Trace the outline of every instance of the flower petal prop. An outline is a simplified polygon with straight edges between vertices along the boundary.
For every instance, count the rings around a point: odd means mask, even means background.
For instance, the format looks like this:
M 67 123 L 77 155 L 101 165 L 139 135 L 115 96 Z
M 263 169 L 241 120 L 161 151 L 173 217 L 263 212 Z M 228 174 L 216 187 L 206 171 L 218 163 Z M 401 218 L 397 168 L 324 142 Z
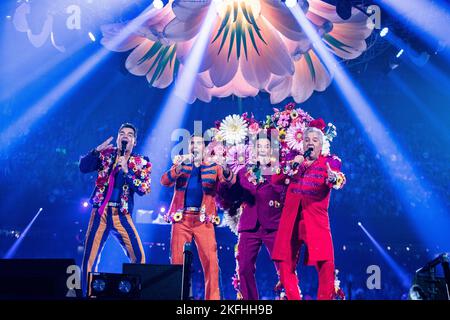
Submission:
M 215 6 L 216 14 L 209 41 L 200 65 L 191 95 L 187 99 L 190 104 L 197 99 L 208 102 L 214 97 L 225 97 L 232 95 L 243 97 L 255 96 L 261 91 L 269 92 L 271 103 L 276 104 L 290 96 L 298 103 L 305 101 L 316 91 L 324 91 L 330 84 L 332 76 L 319 59 L 311 43 L 286 5 L 280 1 L 262 0 L 233 0 L 211 1 L 171 0 L 160 10 L 153 8 L 146 11 L 136 19 L 144 21 L 135 31 L 117 45 L 113 40 L 128 24 L 111 24 L 102 27 L 103 36 L 102 44 L 110 50 L 122 52 L 134 49 L 127 59 L 126 66 L 130 73 L 140 76 L 145 76 L 151 87 L 165 88 L 176 80 L 197 39 L 210 6 Z M 358 10 L 353 8 L 351 18 L 345 21 L 338 17 L 334 6 L 319 0 L 300 1 L 298 2 L 305 15 L 313 25 L 324 43 L 334 55 L 345 60 L 356 58 L 366 50 L 366 39 L 373 31 L 368 27 L 366 15 Z

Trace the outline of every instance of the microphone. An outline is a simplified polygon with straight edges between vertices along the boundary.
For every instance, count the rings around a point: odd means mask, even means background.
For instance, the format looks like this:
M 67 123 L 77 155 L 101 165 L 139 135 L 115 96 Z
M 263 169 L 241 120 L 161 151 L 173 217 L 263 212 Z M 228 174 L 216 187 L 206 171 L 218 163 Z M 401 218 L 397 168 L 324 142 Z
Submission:
M 305 159 L 310 156 L 313 150 L 313 148 L 311 147 L 309 148 L 304 152 L 303 156 Z
M 122 140 L 121 143 L 121 148 L 120 155 L 123 156 L 125 155 L 126 148 L 128 143 L 128 141 L 124 140 Z
M 309 148 L 304 152 L 303 156 L 305 159 L 310 156 L 313 150 L 313 148 L 311 147 Z M 301 164 L 297 162 L 294 162 L 292 166 L 292 167 L 294 170 L 298 168 L 297 167 Z
M 257 161 L 256 165 L 253 169 L 254 174 L 255 173 L 259 170 L 260 170 L 261 162 L 259 161 Z

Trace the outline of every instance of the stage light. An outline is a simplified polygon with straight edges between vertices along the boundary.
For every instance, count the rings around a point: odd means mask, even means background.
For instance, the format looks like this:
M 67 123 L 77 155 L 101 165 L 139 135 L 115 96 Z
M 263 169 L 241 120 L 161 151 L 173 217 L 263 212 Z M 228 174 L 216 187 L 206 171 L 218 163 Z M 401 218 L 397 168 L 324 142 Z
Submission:
M 391 15 L 396 17 L 396 20 L 403 22 L 408 26 L 412 26 L 411 30 L 431 47 L 435 47 L 440 43 L 448 43 L 448 28 L 445 27 L 450 19 L 450 6 L 448 5 L 448 1 L 435 1 L 421 0 L 409 1 L 387 0 L 377 0 L 378 4 L 382 7 L 383 10 L 389 11 Z M 448 51 L 446 53 L 446 58 L 450 60 L 450 55 Z
M 166 212 L 166 208 L 165 207 L 161 207 L 160 210 L 161 213 L 165 213 Z
M 130 281 L 126 280 L 122 280 L 119 282 L 118 289 L 119 291 L 123 293 L 129 293 L 131 291 L 132 287 L 132 285 Z
M 361 222 L 358 222 L 358 226 L 362 226 Z
M 288 8 L 291 8 L 297 5 L 297 0 L 286 0 L 285 3 Z
M 345 245 L 344 244 L 342 250 L 345 251 L 347 249 Z
M 404 52 L 404 49 L 400 49 L 398 53 L 396 54 L 396 58 L 400 58 Z
M 87 201 L 84 201 L 82 204 L 83 207 L 86 208 L 90 205 L 89 204 Z
M 163 1 L 159 0 L 154 0 L 153 3 L 154 8 L 158 9 L 162 9 L 164 6 L 164 5 Z
M 410 251 L 410 248 L 408 247 L 406 247 L 406 251 Z
M 391 247 L 389 246 L 387 246 L 387 250 L 390 251 L 391 249 Z
M 91 32 L 89 32 L 88 35 L 92 42 L 95 42 L 96 40 L 96 39 L 93 33 Z
M 401 282 L 401 283 L 405 288 L 409 288 L 411 283 L 407 272 L 384 250 L 378 242 L 368 231 L 364 226 L 360 225 L 361 228 L 366 235 L 387 263 L 392 269 Z
M 34 217 L 31 221 L 27 226 L 24 231 L 20 234 L 19 238 L 17 238 L 17 233 L 16 236 L 17 239 L 12 246 L 5 255 L 3 259 L 9 259 L 13 258 L 22 242 L 29 231 L 31 227 L 34 223 L 43 210 L 43 208 L 40 208 Z
M 442 253 L 423 267 L 417 270 L 414 277 L 413 283 L 409 291 L 409 300 L 450 300 L 450 293 L 448 288 L 450 288 L 450 262 L 448 253 Z
M 388 27 L 384 27 L 380 32 L 380 36 L 383 37 L 384 37 L 388 34 L 389 30 L 389 29 Z
M 104 291 L 106 287 L 106 282 L 102 279 L 96 279 L 92 281 L 91 287 L 93 291 L 99 293 Z

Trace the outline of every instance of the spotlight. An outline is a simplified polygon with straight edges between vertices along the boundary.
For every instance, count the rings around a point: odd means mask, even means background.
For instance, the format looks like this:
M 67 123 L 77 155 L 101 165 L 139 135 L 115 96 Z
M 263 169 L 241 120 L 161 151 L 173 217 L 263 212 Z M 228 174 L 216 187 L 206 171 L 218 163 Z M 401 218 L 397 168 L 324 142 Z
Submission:
M 89 206 L 89 203 L 86 201 L 83 201 L 82 205 L 85 209 L 86 208 Z
M 160 208 L 160 213 L 165 213 L 166 212 L 166 208 L 164 206 Z
M 358 222 L 358 226 L 362 226 L 362 223 L 360 222 Z
M 387 246 L 387 250 L 389 250 L 390 252 L 391 248 L 390 246 L 389 246 Z
M 283 1 L 281 2 L 285 2 L 285 3 L 288 8 L 292 8 L 297 5 L 297 0 L 285 0 L 287 1 Z
M 91 32 L 89 32 L 88 35 L 92 42 L 95 42 L 96 40 L 96 39 L 93 33 Z
M 163 1 L 159 0 L 154 0 L 153 2 L 153 6 L 157 9 L 161 9 L 165 6 L 164 5 Z
M 406 251 L 410 251 L 410 249 L 407 245 L 406 250 Z
M 400 49 L 396 56 L 396 58 L 400 58 L 404 52 L 404 49 Z
M 384 27 L 380 32 L 380 36 L 383 37 L 384 37 L 388 34 L 389 30 L 389 29 L 388 27 Z

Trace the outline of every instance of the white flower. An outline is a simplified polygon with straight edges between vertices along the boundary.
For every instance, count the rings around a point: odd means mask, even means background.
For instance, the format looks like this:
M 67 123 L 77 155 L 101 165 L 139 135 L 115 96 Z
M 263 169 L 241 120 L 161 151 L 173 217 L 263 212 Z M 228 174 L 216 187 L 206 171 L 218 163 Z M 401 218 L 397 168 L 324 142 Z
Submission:
M 296 124 L 289 127 L 287 131 L 285 140 L 289 148 L 300 152 L 303 153 L 303 133 L 305 129 L 305 124 L 302 122 L 297 122 Z
M 205 222 L 206 218 L 206 217 L 205 213 L 202 213 L 199 217 L 199 219 L 201 223 Z
M 246 121 L 239 115 L 233 114 L 235 115 L 230 115 L 225 118 L 221 123 L 219 132 L 229 144 L 239 144 L 244 140 L 247 135 L 248 131 L 248 125 Z
M 328 139 L 324 139 L 323 145 L 322 148 L 322 155 L 326 156 L 330 155 L 330 143 Z

